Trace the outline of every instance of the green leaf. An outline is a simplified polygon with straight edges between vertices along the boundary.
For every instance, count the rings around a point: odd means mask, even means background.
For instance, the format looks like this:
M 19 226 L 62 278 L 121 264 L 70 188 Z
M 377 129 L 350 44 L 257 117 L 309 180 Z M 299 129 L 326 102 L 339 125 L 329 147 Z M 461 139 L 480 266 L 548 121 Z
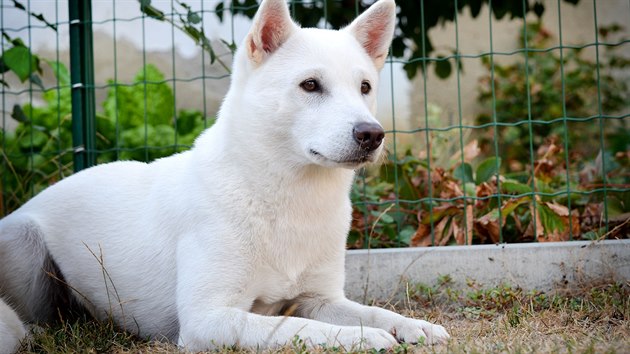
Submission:
M 160 20 L 164 20 L 165 16 L 163 12 L 156 8 L 151 5 L 149 0 L 143 0 L 145 1 L 141 1 L 141 5 L 140 9 L 143 13 L 152 18 Z
M 21 46 L 16 46 L 4 52 L 2 57 L 4 62 L 19 78 L 23 82 L 30 77 L 31 74 L 38 69 L 37 61 L 38 61 L 37 57 L 31 53 L 27 47 Z
M 230 42 L 232 43 L 225 41 L 227 40 L 221 39 L 221 42 L 229 48 L 233 55 L 236 52 L 237 46 L 235 42 Z
M 57 31 L 57 26 L 53 24 L 48 22 L 44 17 L 43 14 L 40 14 L 30 13 L 30 15 L 42 22 L 46 24 L 46 26 L 54 30 L 55 31 Z
M 191 11 L 189 11 L 187 15 L 187 21 L 193 24 L 197 24 L 201 22 L 201 18 L 198 14 L 198 13 Z
M 7 38 L 11 43 L 14 47 L 19 47 L 17 46 L 26 47 L 25 43 L 23 42 L 21 38 L 15 38 L 11 39 L 11 38 L 7 36 L 4 38 Z
M 400 242 L 404 244 L 405 245 L 409 245 L 411 241 L 411 239 L 415 233 L 417 231 L 412 227 L 406 227 L 400 232 L 399 237 Z
M 65 86 L 70 85 L 70 75 L 68 70 L 66 66 L 62 63 L 57 61 L 49 60 L 45 60 L 52 69 L 54 74 L 57 79 L 60 86 Z
M 464 184 L 463 188 L 464 190 L 464 194 L 467 196 L 472 197 L 476 196 L 476 187 L 475 183 L 472 182 L 468 182 Z
M 501 212 L 503 217 L 504 217 L 510 214 L 516 210 L 516 208 L 523 204 L 527 203 L 532 200 L 531 199 L 530 197 L 520 197 L 520 198 L 508 200 L 501 208 Z
M 32 83 L 37 86 L 42 90 L 46 90 L 45 89 L 42 82 L 40 77 L 36 74 L 31 74 L 29 78 Z
M 447 60 L 438 60 L 437 62 L 436 60 L 435 72 L 438 77 L 442 79 L 448 78 L 451 75 L 452 69 L 451 63 Z M 442 59 L 445 57 L 438 56 L 438 59 Z
M 223 22 L 223 18 L 224 4 L 225 3 L 221 2 L 215 7 L 215 14 L 219 19 L 220 22 Z
M 194 27 L 189 25 L 185 25 L 184 28 L 185 32 L 192 38 L 194 39 L 194 40 L 197 44 L 201 42 L 201 38 L 202 34 L 201 33 L 198 29 Z
M 383 213 L 376 216 L 380 216 L 380 221 L 386 224 L 389 224 L 394 223 L 394 218 L 386 213 Z
M 212 47 L 210 42 L 207 38 L 202 32 L 201 34 L 202 46 L 210 55 L 210 63 L 212 64 L 214 63 L 216 59 L 216 55 Z
M 477 168 L 476 175 L 476 183 L 480 184 L 489 180 L 490 178 L 498 173 L 501 162 L 501 157 L 491 157 L 481 162 Z
M 26 11 L 26 8 L 19 2 L 15 0 L 12 0 L 13 4 L 16 8 L 21 10 Z
M 472 182 L 474 182 L 472 169 L 471 165 L 467 163 L 463 163 L 458 166 L 454 171 L 453 176 L 458 179 L 465 183 Z
M 562 217 L 556 213 L 547 206 L 543 204 L 538 204 L 537 207 L 538 214 L 540 215 L 542 226 L 543 224 L 544 230 L 548 233 L 554 231 L 559 231 L 561 232 L 565 230 L 565 225 L 564 225 Z
M 151 64 L 147 64 L 144 68 L 142 68 L 134 78 L 135 85 L 118 87 L 112 86 L 108 92 L 108 96 L 103 104 L 104 112 L 112 121 L 117 121 L 123 129 L 129 129 L 137 127 L 144 128 L 145 122 L 150 122 L 155 125 L 164 124 L 172 124 L 174 115 L 174 99 L 172 90 L 169 84 L 165 82 L 164 74 L 160 72 L 158 68 Z
M 4 62 L 4 60 L 1 56 L 0 59 L 0 74 L 3 73 L 4 73 L 10 70 L 10 69 Z
M 515 181 L 511 180 L 508 180 L 501 182 L 501 188 L 503 192 L 503 193 L 510 194 L 524 194 L 531 193 L 531 187 L 525 184 Z
M 48 135 L 45 133 L 46 129 L 41 127 L 34 126 L 31 128 L 27 128 L 23 137 L 19 141 L 19 145 L 22 150 L 32 150 L 30 149 L 39 150 L 44 146 L 48 140 Z
M 25 113 L 24 112 L 21 106 L 17 104 L 16 103 L 13 107 L 12 114 L 11 112 L 11 117 L 17 121 L 23 123 L 27 123 L 29 120 Z

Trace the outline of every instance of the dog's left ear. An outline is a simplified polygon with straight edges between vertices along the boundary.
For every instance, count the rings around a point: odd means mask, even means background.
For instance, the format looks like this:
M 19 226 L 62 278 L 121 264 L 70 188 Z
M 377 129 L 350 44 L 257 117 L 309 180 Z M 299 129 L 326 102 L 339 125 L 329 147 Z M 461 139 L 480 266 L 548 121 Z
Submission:
M 348 26 L 344 30 L 348 31 L 353 34 L 372 59 L 377 69 L 380 70 L 383 66 L 387 56 L 394 32 L 396 19 L 396 5 L 394 0 L 380 0 L 371 6 Z
M 249 58 L 255 63 L 259 65 L 271 54 L 279 48 L 290 36 L 298 27 L 292 20 L 289 14 L 288 7 L 284 0 L 263 0 L 254 18 L 252 27 L 246 38 L 245 45 L 246 43 Z

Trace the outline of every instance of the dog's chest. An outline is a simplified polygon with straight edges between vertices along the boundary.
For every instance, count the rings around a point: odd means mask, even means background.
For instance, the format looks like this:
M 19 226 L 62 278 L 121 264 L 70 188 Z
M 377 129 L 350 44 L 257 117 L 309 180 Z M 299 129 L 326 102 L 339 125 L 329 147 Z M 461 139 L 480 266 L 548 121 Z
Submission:
M 305 274 L 290 274 L 278 271 L 266 266 L 258 269 L 255 273 L 255 279 L 252 283 L 252 291 L 255 299 L 252 310 L 254 312 L 264 313 L 269 314 L 273 313 L 278 314 L 281 310 L 285 302 L 299 296 L 304 290 L 304 286 Z

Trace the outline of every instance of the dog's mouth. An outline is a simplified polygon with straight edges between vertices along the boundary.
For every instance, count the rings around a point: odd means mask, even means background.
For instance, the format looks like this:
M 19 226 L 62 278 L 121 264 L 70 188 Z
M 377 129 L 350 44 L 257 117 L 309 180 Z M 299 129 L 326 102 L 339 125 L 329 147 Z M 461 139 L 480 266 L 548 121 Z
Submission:
M 328 157 L 313 149 L 309 149 L 309 153 L 313 156 L 318 160 L 326 162 L 328 164 L 333 163 L 331 164 L 339 165 L 350 168 L 356 168 L 360 167 L 365 164 L 375 161 L 376 151 L 371 151 L 359 150 L 347 156 L 340 159 L 333 159 Z

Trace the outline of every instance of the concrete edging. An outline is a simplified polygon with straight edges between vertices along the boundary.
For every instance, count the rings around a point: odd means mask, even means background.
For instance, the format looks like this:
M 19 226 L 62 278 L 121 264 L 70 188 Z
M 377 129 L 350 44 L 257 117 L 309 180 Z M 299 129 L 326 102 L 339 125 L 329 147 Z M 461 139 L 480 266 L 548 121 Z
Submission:
M 548 291 L 562 285 L 568 286 L 582 282 L 609 278 L 626 282 L 630 280 L 630 240 L 607 240 L 598 242 L 582 241 L 547 243 L 510 244 L 419 248 L 348 250 L 346 257 L 346 293 L 349 298 L 360 301 L 400 297 L 408 284 L 435 284 L 439 275 L 450 275 L 456 285 L 465 285 L 467 279 L 472 279 L 485 286 L 494 286 L 506 283 L 528 290 L 534 289 Z

